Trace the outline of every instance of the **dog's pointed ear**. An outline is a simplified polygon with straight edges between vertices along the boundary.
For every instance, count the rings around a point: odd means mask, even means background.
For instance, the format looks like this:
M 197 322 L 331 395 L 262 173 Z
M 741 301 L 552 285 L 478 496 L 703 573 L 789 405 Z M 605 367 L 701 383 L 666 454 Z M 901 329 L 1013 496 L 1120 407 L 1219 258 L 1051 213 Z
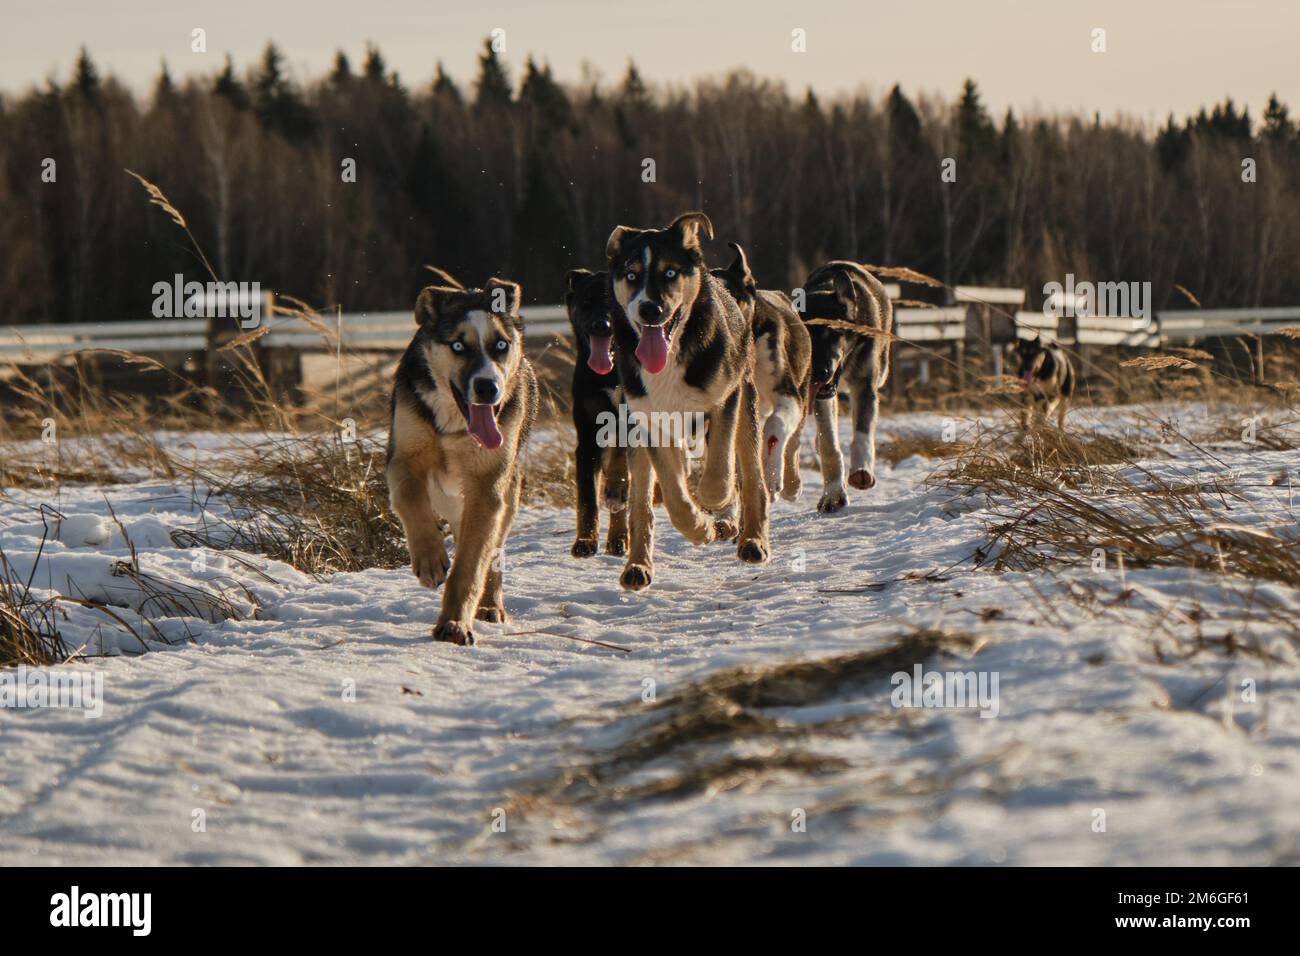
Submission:
M 565 278 L 567 290 L 571 292 L 574 292 L 579 281 L 594 275 L 591 269 L 579 268 L 567 272 Z
M 622 250 L 625 239 L 629 236 L 644 231 L 620 224 L 611 233 L 607 241 L 606 253 L 607 259 L 612 260 L 619 256 Z
M 699 234 L 702 229 L 709 240 L 714 238 L 714 230 L 711 221 L 707 215 L 698 211 L 691 211 L 678 216 L 669 227 L 670 230 L 676 231 L 682 235 L 684 247 L 699 247 Z
M 421 291 L 416 302 L 414 313 L 417 325 L 422 325 L 431 321 L 435 321 L 448 302 L 454 297 L 463 294 L 462 289 L 445 286 L 428 286 Z
M 732 262 L 728 267 L 727 271 L 734 273 L 744 278 L 752 278 L 752 274 L 745 251 L 742 246 L 734 242 L 729 242 L 728 245 L 735 251 L 736 255 Z
M 423 267 L 433 274 L 439 281 L 441 285 L 461 290 L 464 290 L 464 285 L 446 271 L 438 267 L 427 264 Z
M 522 290 L 520 285 L 514 281 L 493 277 L 486 282 L 484 288 L 490 297 L 490 309 L 493 313 L 518 317 L 522 298 Z

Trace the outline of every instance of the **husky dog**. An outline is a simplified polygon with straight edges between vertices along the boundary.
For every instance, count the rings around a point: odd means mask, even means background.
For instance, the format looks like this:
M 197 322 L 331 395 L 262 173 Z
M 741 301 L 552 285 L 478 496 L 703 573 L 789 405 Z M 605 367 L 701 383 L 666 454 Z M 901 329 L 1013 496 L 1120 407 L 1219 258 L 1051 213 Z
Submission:
M 432 638 L 461 645 L 474 644 L 471 620 L 503 622 L 506 618 L 502 592 L 501 551 L 519 504 L 523 479 L 522 452 L 538 410 L 538 388 L 533 371 L 523 352 L 520 285 L 493 277 L 480 289 L 469 289 L 442 273 L 444 284 L 423 288 L 414 307 L 418 329 L 397 368 L 392 396 L 387 475 L 391 505 L 404 527 L 414 573 L 422 585 L 433 589 L 446 580 L 441 610 Z M 449 523 L 455 538 L 455 562 L 449 561 L 439 519 Z
M 1058 345 L 1045 343 L 1035 334 L 1032 339 L 1018 339 L 1016 350 L 1019 361 L 1019 376 L 1025 396 L 1025 407 L 1021 417 L 1022 428 L 1028 429 L 1036 417 L 1046 421 L 1055 413 L 1058 428 L 1063 428 L 1065 415 L 1076 384 L 1075 374 L 1070 361 L 1065 352 Z
M 585 557 L 596 553 L 599 516 L 597 483 L 603 476 L 604 496 L 610 517 L 605 552 L 614 555 L 624 555 L 627 541 L 627 468 L 626 449 L 617 446 L 602 448 L 598 441 L 601 415 L 616 415 L 621 399 L 618 375 L 613 366 L 613 330 L 609 312 L 609 274 L 578 268 L 567 273 L 565 303 L 573 330 L 577 355 L 572 380 L 572 413 L 578 439 L 575 454 L 575 497 L 577 516 L 577 535 L 571 550 L 573 557 Z
M 797 500 L 802 490 L 798 464 L 800 437 L 807 413 L 811 348 L 810 334 L 784 292 L 758 289 L 742 246 L 729 243 L 737 255 L 727 269 L 714 269 L 712 273 L 722 281 L 752 325 L 755 341 L 755 384 L 757 389 L 759 418 L 764 422 L 762 437 L 763 470 L 770 501 L 774 501 L 778 492 L 787 500 Z
M 737 553 L 742 561 L 762 564 L 769 555 L 769 521 L 763 485 L 751 325 L 724 286 L 704 266 L 699 234 L 713 235 L 712 224 L 702 212 L 683 213 L 665 229 L 640 229 L 619 225 L 606 243 L 618 370 L 629 409 L 645 417 L 692 417 L 704 412 L 708 421 L 708 440 L 696 504 L 687 487 L 686 449 L 679 444 L 629 448 L 629 552 L 620 584 L 631 591 L 649 586 L 653 572 L 652 480 L 657 477 L 671 522 L 693 544 L 704 544 L 716 538 L 716 526 L 706 512 L 724 512 L 736 498 L 736 469 L 739 464 L 741 509 Z
M 841 382 L 849 391 L 854 432 L 848 481 L 855 489 L 868 490 L 875 485 L 876 426 L 879 406 L 879 393 L 889 375 L 889 337 L 893 331 L 892 305 L 881 282 L 856 263 L 836 259 L 814 270 L 804 285 L 805 303 L 804 318 L 809 324 L 812 347 L 811 380 L 808 403 L 816 418 L 817 446 L 825 488 L 817 510 L 826 513 L 836 512 L 848 504 L 837 427 L 837 397 Z M 866 334 L 853 332 L 844 323 L 862 328 Z M 829 320 L 829 324 L 811 320 Z

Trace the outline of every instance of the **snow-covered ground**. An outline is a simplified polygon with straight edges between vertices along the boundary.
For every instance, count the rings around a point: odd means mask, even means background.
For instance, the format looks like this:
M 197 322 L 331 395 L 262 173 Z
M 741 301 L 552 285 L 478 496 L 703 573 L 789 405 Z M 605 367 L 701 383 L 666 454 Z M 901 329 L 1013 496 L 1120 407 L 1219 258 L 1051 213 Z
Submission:
M 0 864 L 488 863 L 1249 864 L 1300 863 L 1300 668 L 1294 631 L 1259 619 L 1260 601 L 1300 617 L 1300 592 L 1283 585 L 1180 569 L 999 573 L 972 564 L 998 506 L 925 482 L 942 462 L 913 457 L 880 469 L 880 484 L 834 517 L 814 513 L 821 480 L 809 469 L 802 501 L 775 505 L 772 561 L 760 569 L 737 562 L 732 545 L 687 546 L 658 510 L 656 579 L 648 593 L 623 593 L 620 557 L 571 558 L 572 514 L 534 508 L 521 512 L 506 553 L 507 625 L 477 624 L 478 646 L 464 649 L 428 640 L 440 596 L 420 589 L 406 569 L 339 574 L 318 582 L 270 559 L 177 548 L 169 532 L 195 526 L 192 489 L 153 480 L 110 487 L 64 487 L 56 504 L 64 522 L 40 517 L 41 494 L 14 490 L 0 505 L 0 549 L 31 586 L 109 602 L 138 627 L 139 584 L 119 563 L 133 559 L 150 579 L 229 598 L 223 614 L 144 609 L 158 631 L 149 653 L 104 613 L 68 604 L 63 634 L 95 657 L 60 670 L 103 673 L 103 716 L 68 708 L 0 709 Z M 1265 530 L 1295 532 L 1289 484 L 1275 482 L 1296 454 L 1241 445 L 1213 449 L 1246 491 L 1227 518 Z M 997 695 L 980 707 L 897 707 L 895 672 L 972 672 Z M 881 438 L 898 429 L 941 432 L 940 416 L 885 416 Z M 1124 414 L 1106 409 L 1071 421 L 1122 427 Z M 1208 411 L 1187 405 L 1167 411 L 1205 426 Z M 821 667 L 781 672 L 781 664 L 850 657 Z M 1145 463 L 1157 475 L 1187 466 L 1177 458 Z

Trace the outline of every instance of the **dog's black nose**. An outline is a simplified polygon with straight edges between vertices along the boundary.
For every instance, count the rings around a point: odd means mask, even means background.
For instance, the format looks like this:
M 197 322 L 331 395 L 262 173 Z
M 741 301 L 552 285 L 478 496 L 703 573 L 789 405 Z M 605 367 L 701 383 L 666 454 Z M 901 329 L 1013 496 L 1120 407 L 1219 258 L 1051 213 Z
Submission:
M 643 323 L 650 325 L 658 324 L 661 320 L 663 315 L 663 309 L 659 304 L 648 301 L 643 301 L 639 307 L 639 315 Z
M 608 337 L 612 335 L 612 327 L 608 318 L 603 318 L 592 323 L 590 331 L 590 335 L 598 337 Z
M 471 391 L 473 402 L 479 404 L 495 405 L 500 400 L 500 385 L 492 378 L 476 378 L 471 384 Z

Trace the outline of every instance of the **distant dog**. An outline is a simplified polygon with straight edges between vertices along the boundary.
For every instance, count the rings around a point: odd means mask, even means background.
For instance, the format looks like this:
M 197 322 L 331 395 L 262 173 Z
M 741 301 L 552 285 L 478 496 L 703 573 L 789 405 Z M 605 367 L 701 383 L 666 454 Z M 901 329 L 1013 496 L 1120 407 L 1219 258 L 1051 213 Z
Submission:
M 441 610 L 432 638 L 461 645 L 474 644 L 471 620 L 505 621 L 500 555 L 520 501 L 523 476 L 522 452 L 538 410 L 538 388 L 532 368 L 524 356 L 519 284 L 493 277 L 480 289 L 467 289 L 441 272 L 443 284 L 423 289 L 414 308 L 418 329 L 397 368 L 392 396 L 387 475 L 391 504 L 405 531 L 414 574 L 421 584 L 432 589 L 446 581 Z M 455 540 L 455 561 L 449 562 L 439 518 L 451 525 Z
M 665 229 L 615 228 L 608 239 L 607 252 L 618 369 L 629 409 L 645 417 L 676 418 L 707 414 L 708 440 L 696 504 L 688 489 L 686 448 L 662 445 L 629 448 L 629 551 L 620 584 L 633 591 L 650 585 L 653 573 L 652 479 L 657 476 L 672 524 L 693 544 L 705 544 L 717 536 L 713 520 L 699 508 L 722 513 L 736 497 L 736 469 L 739 464 L 741 509 L 737 553 L 744 562 L 761 563 L 769 557 L 769 524 L 760 453 L 752 326 L 721 282 L 705 269 L 699 238 L 701 229 L 712 238 L 712 224 L 702 212 L 682 214 Z
M 1054 413 L 1058 428 L 1063 428 L 1065 416 L 1076 385 L 1075 374 L 1068 356 L 1058 345 L 1044 343 L 1036 333 L 1032 339 L 1019 339 L 1015 349 L 1019 360 L 1019 376 L 1025 397 L 1025 405 L 1021 419 L 1022 428 L 1028 429 L 1035 419 L 1048 420 Z
M 759 418 L 764 422 L 762 437 L 763 470 L 770 501 L 779 493 L 787 500 L 797 500 L 800 494 L 799 453 L 800 438 L 807 412 L 811 353 L 811 341 L 807 328 L 784 292 L 758 289 L 743 248 L 735 243 L 729 243 L 737 254 L 727 269 L 714 269 L 713 274 L 722 280 L 752 325 L 755 341 L 755 385 L 757 389 Z
M 618 374 L 613 365 L 613 330 L 609 310 L 609 274 L 578 268 L 567 273 L 565 303 L 573 330 L 577 355 L 572 380 L 572 411 L 577 437 L 575 456 L 575 499 L 577 515 L 577 534 L 570 553 L 575 557 L 587 557 L 597 552 L 599 481 L 603 477 L 604 495 L 610 515 L 605 549 L 607 554 L 624 555 L 627 541 L 627 450 L 617 445 L 602 448 L 598 440 L 601 416 L 616 415 L 621 399 Z
M 836 512 L 848 504 L 837 427 L 837 396 L 841 384 L 849 391 L 854 434 L 848 483 L 857 489 L 866 490 L 875 486 L 876 429 L 880 392 L 889 377 L 889 336 L 893 331 L 892 305 L 882 284 L 859 264 L 836 259 L 811 272 L 804 286 L 804 320 L 808 322 L 812 345 L 812 365 L 809 404 L 815 415 L 818 453 L 825 487 L 817 510 L 826 513 Z M 856 325 L 863 333 L 851 330 Z

